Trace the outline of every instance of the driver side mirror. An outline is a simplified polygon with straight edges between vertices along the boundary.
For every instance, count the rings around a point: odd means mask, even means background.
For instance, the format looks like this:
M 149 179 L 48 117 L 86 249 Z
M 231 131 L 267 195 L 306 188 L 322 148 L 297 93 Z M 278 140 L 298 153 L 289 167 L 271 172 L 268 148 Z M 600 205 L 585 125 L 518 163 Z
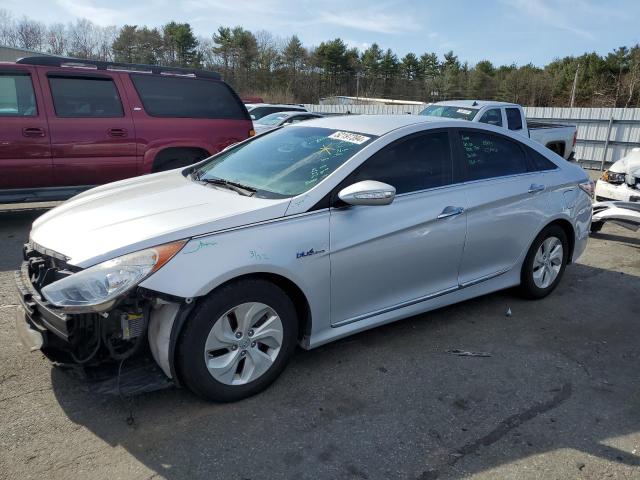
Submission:
M 372 180 L 368 180 L 355 183 L 343 189 L 339 192 L 338 197 L 344 202 L 351 205 L 365 205 L 370 206 L 383 205 L 387 205 L 392 203 L 395 197 L 396 190 L 393 186 L 380 182 Z

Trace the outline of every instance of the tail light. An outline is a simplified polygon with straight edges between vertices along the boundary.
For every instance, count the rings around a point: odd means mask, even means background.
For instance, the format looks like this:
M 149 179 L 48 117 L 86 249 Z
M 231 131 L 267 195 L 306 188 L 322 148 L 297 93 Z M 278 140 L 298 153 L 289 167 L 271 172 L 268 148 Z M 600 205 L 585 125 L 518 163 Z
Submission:
M 595 184 L 591 179 L 587 181 L 579 184 L 580 189 L 584 191 L 589 197 L 593 199 L 595 194 Z
M 573 138 L 572 145 L 574 148 L 577 142 L 577 129 L 574 133 Z
M 254 129 L 250 129 L 248 133 L 248 136 L 251 137 L 255 136 L 256 133 Z

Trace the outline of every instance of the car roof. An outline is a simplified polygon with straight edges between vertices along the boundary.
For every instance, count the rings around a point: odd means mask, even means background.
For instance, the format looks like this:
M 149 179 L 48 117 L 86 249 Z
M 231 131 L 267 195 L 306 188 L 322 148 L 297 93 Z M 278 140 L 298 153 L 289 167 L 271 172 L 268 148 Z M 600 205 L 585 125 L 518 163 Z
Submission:
M 315 127 L 326 128 L 356 132 L 377 136 L 381 136 L 399 128 L 413 124 L 429 122 L 434 123 L 450 124 L 452 122 L 466 122 L 463 120 L 448 119 L 443 119 L 439 117 L 431 117 L 415 115 L 346 115 L 338 116 L 324 117 L 295 124 L 290 127 L 298 128 Z
M 261 103 L 248 103 L 250 104 L 245 104 L 248 108 L 249 106 L 254 108 L 259 107 L 278 107 L 289 108 L 302 109 L 307 110 L 303 106 L 295 104 L 281 104 Z
M 315 112 L 304 111 L 300 111 L 294 110 L 296 111 L 289 111 L 275 112 L 267 116 L 276 115 L 280 115 L 288 117 L 300 116 L 309 115 L 315 115 L 319 118 L 324 117 L 320 114 L 314 113 Z
M 451 100 L 449 101 L 445 101 L 437 102 L 431 105 L 444 105 L 458 107 L 476 108 L 481 108 L 487 106 L 493 106 L 497 107 L 508 106 L 520 106 L 514 103 L 494 101 L 480 100 Z

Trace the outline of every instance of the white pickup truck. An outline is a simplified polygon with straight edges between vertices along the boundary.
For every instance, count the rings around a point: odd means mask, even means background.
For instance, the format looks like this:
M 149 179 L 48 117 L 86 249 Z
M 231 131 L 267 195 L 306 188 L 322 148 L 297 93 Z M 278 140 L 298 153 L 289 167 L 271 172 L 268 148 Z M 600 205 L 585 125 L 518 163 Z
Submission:
M 430 105 L 419 114 L 421 115 L 463 119 L 469 121 L 486 123 L 506 128 L 513 131 L 519 132 L 544 145 L 567 160 L 572 160 L 574 156 L 574 150 L 577 137 L 577 129 L 575 125 L 567 125 L 528 121 L 521 106 L 517 104 L 493 101 L 469 100 L 454 100 L 434 103 Z

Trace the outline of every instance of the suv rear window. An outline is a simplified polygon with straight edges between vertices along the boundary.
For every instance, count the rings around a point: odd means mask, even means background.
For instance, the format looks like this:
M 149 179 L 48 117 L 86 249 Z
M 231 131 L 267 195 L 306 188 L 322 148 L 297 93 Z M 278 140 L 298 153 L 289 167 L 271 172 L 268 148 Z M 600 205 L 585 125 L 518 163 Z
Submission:
M 247 120 L 245 107 L 225 83 L 211 80 L 171 77 L 165 77 L 154 75 L 130 75 L 147 113 L 152 116 L 163 117 L 226 119 Z
M 32 116 L 36 115 L 36 106 L 32 82 L 29 74 L 12 73 L 10 74 L 0 74 L 0 116 Z
M 56 116 L 61 117 L 81 118 L 88 117 L 124 117 L 123 108 L 115 84 L 111 78 L 67 77 L 49 76 L 49 80 Z

